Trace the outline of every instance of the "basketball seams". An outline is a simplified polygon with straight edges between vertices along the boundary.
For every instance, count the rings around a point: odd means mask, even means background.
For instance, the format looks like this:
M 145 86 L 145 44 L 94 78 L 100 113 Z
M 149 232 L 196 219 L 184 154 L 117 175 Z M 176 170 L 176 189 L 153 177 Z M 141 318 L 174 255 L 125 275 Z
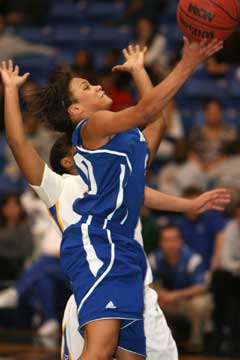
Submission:
M 236 18 L 231 15 L 225 8 L 215 1 L 213 0 L 208 0 L 208 2 L 209 2 L 213 5 L 214 5 L 224 12 L 227 16 L 233 20 L 238 23 L 239 21 L 240 20 Z M 234 2 L 236 5 L 235 1 Z
M 207 24 L 203 22 L 198 19 L 197 19 L 190 15 L 182 8 L 180 4 L 178 6 L 181 12 L 187 17 L 191 19 L 195 22 L 197 23 L 213 29 L 226 31 L 233 30 L 237 27 L 236 26 L 230 27 L 221 27 L 208 24 Z

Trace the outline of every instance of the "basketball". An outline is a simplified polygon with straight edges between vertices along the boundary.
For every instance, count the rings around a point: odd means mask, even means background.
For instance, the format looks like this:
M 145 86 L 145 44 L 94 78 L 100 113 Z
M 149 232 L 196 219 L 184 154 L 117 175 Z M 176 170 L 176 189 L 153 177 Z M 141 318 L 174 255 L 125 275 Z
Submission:
M 240 16 L 240 4 L 238 0 L 180 0 L 177 9 L 177 20 L 180 28 L 184 35 L 193 40 L 200 41 L 204 39 L 212 40 L 214 38 L 221 40 L 225 40 L 236 30 Z

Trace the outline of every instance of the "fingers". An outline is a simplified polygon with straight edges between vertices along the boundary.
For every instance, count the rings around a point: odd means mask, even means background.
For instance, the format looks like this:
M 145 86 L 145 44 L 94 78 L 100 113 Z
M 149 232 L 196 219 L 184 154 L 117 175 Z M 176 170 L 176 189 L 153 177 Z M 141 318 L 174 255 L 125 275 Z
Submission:
M 123 66 L 121 65 L 117 65 L 112 68 L 112 72 L 119 71 L 123 70 Z
M 14 69 L 15 76 L 16 75 L 20 74 L 19 73 L 19 67 L 17 64 Z
M 128 60 L 130 55 L 131 54 L 129 54 L 127 49 L 123 49 L 122 52 L 126 60 Z
M 210 42 L 208 44 L 208 40 L 205 40 L 201 41 L 200 46 L 201 50 L 202 50 L 204 55 L 209 57 L 211 56 L 222 49 L 223 47 L 223 41 L 215 38 Z
M 25 73 L 22 77 L 22 78 L 24 81 L 25 82 L 29 76 L 31 74 L 29 73 Z
M 122 52 L 125 58 L 128 60 L 129 58 L 130 57 L 135 55 L 146 54 L 147 50 L 148 50 L 147 46 L 144 46 L 142 49 L 140 45 L 134 45 L 130 44 L 128 47 L 123 49 Z
M 7 70 L 6 62 L 4 61 L 2 61 L 1 66 L 2 70 Z

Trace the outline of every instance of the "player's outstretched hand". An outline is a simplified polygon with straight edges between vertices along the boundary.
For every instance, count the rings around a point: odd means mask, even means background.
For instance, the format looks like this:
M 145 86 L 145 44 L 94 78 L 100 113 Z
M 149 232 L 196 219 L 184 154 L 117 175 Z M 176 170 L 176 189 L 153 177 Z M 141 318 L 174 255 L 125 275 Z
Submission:
M 219 51 L 223 48 L 223 42 L 222 40 L 214 39 L 213 40 L 209 42 L 209 40 L 205 39 L 200 42 L 190 42 L 188 38 L 184 36 L 184 44 L 183 51 L 182 60 L 186 66 L 190 66 L 193 70 L 194 69 L 200 64 Z
M 147 51 L 147 47 L 144 47 L 142 50 L 139 45 L 129 45 L 127 49 L 123 49 L 123 54 L 126 61 L 121 65 L 116 65 L 118 66 L 113 67 L 112 71 L 122 71 L 131 73 L 136 70 L 138 70 L 144 67 L 144 61 L 145 55 Z
M 215 190 L 209 191 L 202 194 L 196 198 L 192 200 L 192 207 L 191 211 L 198 214 L 202 213 L 208 210 L 214 210 L 223 211 L 226 207 L 231 201 L 231 195 L 229 190 L 225 189 L 217 189 Z
M 20 76 L 19 73 L 19 68 L 18 66 L 13 64 L 12 60 L 10 60 L 7 62 L 3 61 L 1 64 L 0 71 L 2 79 L 2 81 L 4 85 L 4 87 L 16 87 L 18 88 L 23 85 L 26 81 L 29 75 L 29 73 L 25 73 L 24 75 Z

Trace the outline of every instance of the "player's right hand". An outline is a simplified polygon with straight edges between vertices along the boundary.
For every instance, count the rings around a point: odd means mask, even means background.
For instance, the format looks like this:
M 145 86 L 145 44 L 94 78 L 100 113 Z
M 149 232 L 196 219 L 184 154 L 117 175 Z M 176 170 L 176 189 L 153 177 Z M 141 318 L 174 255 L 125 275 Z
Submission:
M 4 87 L 15 87 L 19 88 L 20 87 L 25 83 L 27 79 L 30 74 L 28 73 L 23 74 L 25 75 L 20 76 L 19 73 L 19 68 L 16 64 L 15 67 L 12 60 L 10 60 L 7 62 L 3 61 L 1 64 L 0 71 L 2 79 L 2 81 L 4 85 Z
M 209 42 L 209 40 L 205 39 L 200 42 L 190 42 L 188 38 L 184 36 L 184 45 L 183 50 L 182 61 L 184 62 L 185 66 L 189 66 L 190 68 L 194 69 L 200 64 L 219 51 L 223 48 L 223 42 L 222 40 L 214 39 L 213 40 Z

